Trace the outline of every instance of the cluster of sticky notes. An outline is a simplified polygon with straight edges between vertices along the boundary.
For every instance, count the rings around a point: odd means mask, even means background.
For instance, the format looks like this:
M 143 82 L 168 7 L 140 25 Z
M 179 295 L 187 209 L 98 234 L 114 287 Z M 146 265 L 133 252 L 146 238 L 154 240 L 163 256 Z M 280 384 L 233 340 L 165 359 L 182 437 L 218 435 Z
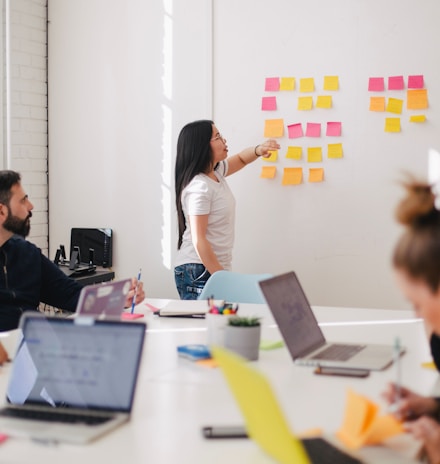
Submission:
M 349 389 L 347 395 L 344 417 L 342 425 L 336 434 L 337 438 L 346 446 L 353 449 L 357 449 L 363 446 L 379 444 L 391 437 L 404 432 L 402 423 L 390 414 L 380 414 L 378 405 L 371 401 L 367 398 Z
M 428 94 L 426 89 L 423 75 L 412 75 L 408 76 L 406 87 L 404 76 L 392 76 L 388 77 L 387 87 L 389 91 L 403 91 L 406 89 L 406 109 L 412 111 L 426 110 L 428 107 Z M 375 112 L 386 112 L 401 115 L 404 107 L 404 99 L 400 98 L 380 96 L 371 96 L 369 110 Z M 386 89 L 384 77 L 369 77 L 368 91 L 373 92 L 384 92 Z M 400 117 L 385 117 L 385 132 L 401 132 L 401 124 Z M 422 123 L 426 121 L 426 114 L 410 114 L 409 122 Z

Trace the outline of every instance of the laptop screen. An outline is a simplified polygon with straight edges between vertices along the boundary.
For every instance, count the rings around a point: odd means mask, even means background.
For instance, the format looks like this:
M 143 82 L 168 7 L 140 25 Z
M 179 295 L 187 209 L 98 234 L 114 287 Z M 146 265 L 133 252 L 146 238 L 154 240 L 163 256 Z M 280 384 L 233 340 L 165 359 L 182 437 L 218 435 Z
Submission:
M 88 318 L 67 319 L 56 317 L 49 318 L 25 314 L 21 322 L 22 336 L 13 363 L 6 397 L 11 404 L 29 404 L 68 408 L 78 408 L 127 412 L 131 410 L 142 351 L 146 326 L 143 322 L 98 321 Z

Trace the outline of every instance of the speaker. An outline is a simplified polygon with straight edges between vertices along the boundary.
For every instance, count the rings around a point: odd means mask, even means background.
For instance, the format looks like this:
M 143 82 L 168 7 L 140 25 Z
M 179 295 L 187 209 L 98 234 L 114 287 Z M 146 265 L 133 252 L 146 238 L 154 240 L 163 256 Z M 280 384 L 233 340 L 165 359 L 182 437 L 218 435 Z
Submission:
M 112 267 L 112 238 L 113 236 L 112 229 L 108 228 L 71 228 L 70 255 L 74 251 L 75 247 L 79 247 L 80 256 L 85 257 L 90 257 L 91 255 L 89 250 L 93 248 L 93 264 L 104 267 Z

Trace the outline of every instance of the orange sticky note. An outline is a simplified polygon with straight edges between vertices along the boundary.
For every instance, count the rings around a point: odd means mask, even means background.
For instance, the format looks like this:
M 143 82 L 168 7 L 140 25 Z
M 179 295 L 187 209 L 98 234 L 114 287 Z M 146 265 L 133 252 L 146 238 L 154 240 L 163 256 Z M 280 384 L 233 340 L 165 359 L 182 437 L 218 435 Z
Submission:
M 264 137 L 273 138 L 278 138 L 283 137 L 284 131 L 284 120 L 282 119 L 269 119 L 265 121 Z
M 407 109 L 424 109 L 428 108 L 428 104 L 427 89 L 417 89 L 415 90 L 407 90 Z
M 343 152 L 342 143 L 338 143 L 334 144 L 328 144 L 328 158 L 335 159 L 344 157 L 343 156 Z
M 282 183 L 282 185 L 297 185 L 302 183 L 302 168 L 284 168 Z
M 332 97 L 331 95 L 327 96 L 324 96 L 322 95 L 317 97 L 316 107 L 319 108 L 328 109 L 332 107 Z
M 324 76 L 324 84 L 323 86 L 324 90 L 335 91 L 339 89 L 339 80 L 338 76 Z
M 370 111 L 382 112 L 385 111 L 385 97 L 370 97 Z
M 293 77 L 282 77 L 280 83 L 279 91 L 280 90 L 290 91 L 294 90 L 295 84 L 295 78 Z
M 299 160 L 302 158 L 302 147 L 300 146 L 288 146 L 287 152 L 286 154 L 286 158 L 292 159 Z
M 276 166 L 263 166 L 261 171 L 260 178 L 271 179 L 275 178 L 277 169 Z
M 392 132 L 397 133 L 395 132 L 400 132 L 401 128 L 400 127 L 400 118 L 385 118 L 385 132 Z
M 321 182 L 323 181 L 324 177 L 324 169 L 322 168 L 310 168 L 309 171 L 309 177 L 308 181 L 312 183 Z
M 298 100 L 298 104 L 297 109 L 300 110 L 311 110 L 313 107 L 313 97 L 309 96 L 311 97 L 299 97 Z
M 391 113 L 402 114 L 403 100 L 394 98 L 390 98 L 389 97 L 388 102 L 386 109 L 387 112 L 393 112 Z
M 307 161 L 310 162 L 322 162 L 322 148 L 320 147 L 308 147 L 307 152 Z
M 300 92 L 313 92 L 315 89 L 314 83 L 314 79 L 312 78 L 301 78 L 300 81 Z

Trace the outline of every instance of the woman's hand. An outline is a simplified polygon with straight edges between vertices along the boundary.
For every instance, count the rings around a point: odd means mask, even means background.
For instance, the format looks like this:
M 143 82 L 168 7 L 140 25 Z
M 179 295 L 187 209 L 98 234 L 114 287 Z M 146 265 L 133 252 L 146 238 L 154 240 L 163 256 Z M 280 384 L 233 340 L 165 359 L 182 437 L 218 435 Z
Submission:
M 429 417 L 424 416 L 413 422 L 406 424 L 406 429 L 417 439 L 423 441 L 424 449 L 429 459 L 430 463 L 440 463 L 440 424 L 433 419 Z
M 280 146 L 276 140 L 272 139 L 269 139 L 262 144 L 258 145 L 255 149 L 255 153 L 257 156 L 268 157 L 271 155 L 270 151 L 277 150 L 281 147 Z
M 145 293 L 143 287 L 143 282 L 139 281 L 135 278 L 132 278 L 131 285 L 130 289 L 127 295 L 125 306 L 127 308 L 132 306 L 133 299 L 135 296 L 135 303 L 136 305 L 141 303 L 145 298 Z

